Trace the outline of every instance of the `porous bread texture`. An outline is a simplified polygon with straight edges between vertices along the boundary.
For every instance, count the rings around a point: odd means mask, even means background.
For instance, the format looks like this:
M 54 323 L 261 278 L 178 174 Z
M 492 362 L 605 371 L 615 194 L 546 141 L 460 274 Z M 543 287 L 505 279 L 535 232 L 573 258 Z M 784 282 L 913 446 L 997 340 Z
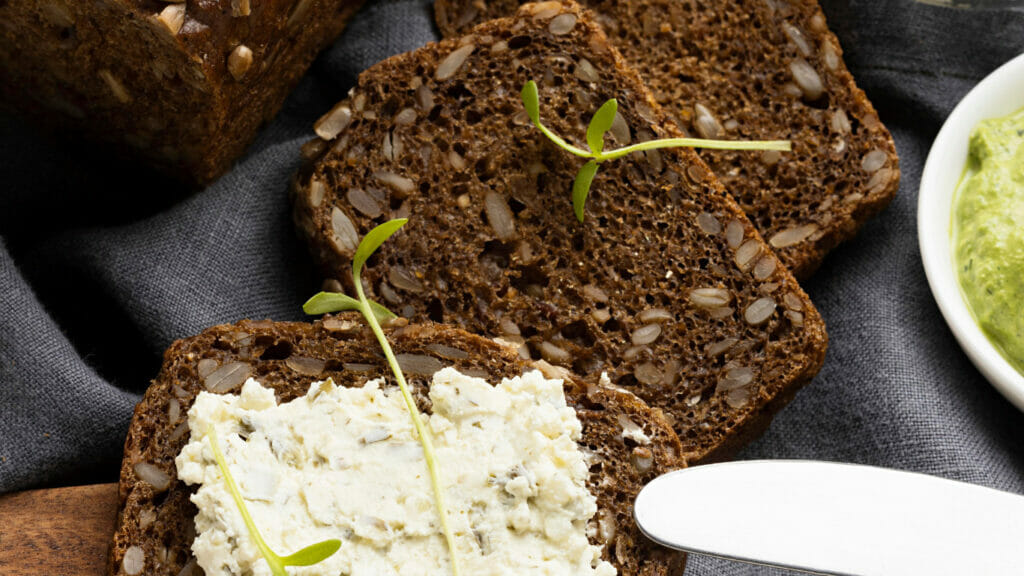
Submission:
M 207 183 L 222 173 L 243 153 L 263 123 L 273 117 L 317 53 L 339 33 L 364 0 L 309 0 L 258 2 L 254 0 L 109 0 L 95 1 L 55 0 L 9 0 L 0 4 L 0 103 L 29 113 L 39 122 L 61 132 L 76 132 L 112 144 L 115 149 L 151 163 L 175 178 L 193 184 Z
M 728 139 L 791 139 L 793 153 L 699 150 L 699 154 L 737 200 L 756 227 L 798 279 L 809 278 L 832 248 L 856 235 L 863 223 L 886 207 L 898 189 L 900 170 L 894 143 L 872 105 L 846 68 L 837 38 L 829 30 L 817 0 L 581 0 L 628 62 L 639 72 L 668 116 L 683 132 L 696 137 Z M 479 21 L 513 14 L 523 0 L 435 0 L 435 14 L 440 29 L 445 36 L 461 35 Z
M 542 119 L 551 129 L 582 147 L 588 118 L 607 98 L 618 98 L 619 117 L 607 137 L 608 147 L 677 134 L 639 79 L 607 43 L 601 30 L 574 5 L 525 5 L 514 18 L 487 22 L 466 35 L 385 60 L 364 73 L 349 97 L 327 114 L 317 130 L 324 136 L 303 147 L 309 162 L 296 176 L 292 190 L 296 223 L 326 275 L 335 278 L 351 293 L 350 260 L 360 237 L 388 218 L 408 217 L 410 222 L 381 248 L 362 275 L 368 293 L 406 318 L 443 322 L 519 344 L 522 356 L 566 367 L 593 383 L 606 370 L 613 382 L 665 411 L 679 435 L 689 461 L 724 459 L 767 425 L 771 417 L 822 366 L 827 340 L 823 322 L 809 299 L 761 238 L 710 170 L 690 149 L 675 149 L 637 154 L 600 165 L 581 224 L 573 215 L 569 190 L 582 161 L 556 147 L 530 124 L 519 98 L 520 88 L 531 78 L 539 83 Z M 325 134 L 324 124 L 345 127 Z
M 247 321 L 213 327 L 196 336 L 175 342 L 165 353 L 162 369 L 137 407 L 127 436 L 119 486 L 120 507 L 109 558 L 109 575 L 123 575 L 125 553 L 144 560 L 141 573 L 148 575 L 191 576 L 201 574 L 190 553 L 196 510 L 188 499 L 194 490 L 178 481 L 174 459 L 189 439 L 187 412 L 199 392 L 212 389 L 222 393 L 237 393 L 248 376 L 273 389 L 280 403 L 304 395 L 312 382 L 330 378 L 340 386 L 360 386 L 370 379 L 384 377 L 393 382 L 379 345 L 359 315 L 350 313 L 310 323 Z M 605 546 L 604 557 L 618 567 L 621 576 L 681 574 L 685 556 L 657 547 L 641 535 L 632 519 L 632 502 L 642 486 L 658 475 L 682 466 L 679 441 L 664 418 L 633 395 L 613 388 L 587 386 L 569 373 L 541 364 L 548 377 L 565 377 L 566 397 L 583 424 L 582 447 L 593 456 L 588 487 L 597 496 L 599 512 L 595 520 L 592 541 Z M 406 325 L 385 329 L 422 410 L 428 412 L 427 387 L 433 372 L 448 365 L 494 383 L 532 368 L 507 347 L 448 326 L 430 324 Z M 638 443 L 635 434 L 623 435 L 632 424 L 639 425 L 652 442 Z M 166 478 L 166 486 L 156 486 L 144 478 Z

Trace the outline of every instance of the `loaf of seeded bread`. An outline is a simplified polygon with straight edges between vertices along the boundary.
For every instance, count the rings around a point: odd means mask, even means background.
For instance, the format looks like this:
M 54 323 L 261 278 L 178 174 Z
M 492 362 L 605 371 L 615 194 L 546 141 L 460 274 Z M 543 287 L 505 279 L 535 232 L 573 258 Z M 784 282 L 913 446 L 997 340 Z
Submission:
M 519 99 L 520 88 L 531 79 L 540 84 L 541 116 L 551 129 L 582 146 L 588 118 L 608 97 L 618 99 L 619 115 L 610 132 L 607 146 L 677 134 L 638 77 L 607 42 L 602 31 L 573 4 L 524 5 L 513 18 L 489 21 L 466 35 L 383 61 L 364 73 L 351 94 L 316 125 L 320 137 L 304 147 L 309 162 L 296 176 L 292 190 L 296 224 L 325 273 L 351 292 L 350 260 L 360 237 L 387 218 L 408 217 L 410 222 L 381 248 L 362 276 L 368 291 L 405 318 L 443 322 L 519 344 L 522 356 L 569 368 L 592 383 L 606 370 L 614 382 L 666 411 L 691 462 L 725 458 L 766 426 L 772 416 L 822 366 L 827 340 L 822 320 L 810 301 L 709 169 L 690 149 L 671 149 L 604 162 L 596 175 L 582 224 L 573 215 L 569 192 L 582 161 L 554 146 L 531 125 Z
M 199 392 L 236 393 L 249 376 L 275 391 L 280 403 L 304 395 L 312 382 L 329 378 L 341 386 L 360 386 L 370 379 L 391 376 L 378 343 L 359 316 L 351 313 L 310 323 L 243 322 L 213 327 L 194 337 L 177 341 L 166 351 L 161 371 L 136 408 L 126 442 L 120 480 L 120 510 L 109 558 L 109 575 L 192 576 L 201 574 L 190 553 L 196 509 L 189 499 L 193 489 L 178 481 L 174 459 L 189 439 L 187 412 Z M 604 557 L 618 568 L 622 576 L 682 574 L 684 555 L 656 547 L 640 534 L 632 519 L 632 502 L 641 487 L 656 476 L 682 465 L 678 440 L 664 418 L 630 393 L 612 388 L 588 386 L 566 372 L 541 364 L 549 377 L 565 377 L 567 399 L 583 424 L 583 447 L 593 455 L 589 487 L 597 498 L 599 510 L 592 540 L 605 546 Z M 442 367 L 451 366 L 494 383 L 532 368 L 511 349 L 448 326 L 425 324 L 390 328 L 386 332 L 423 410 L 430 376 Z M 638 444 L 632 426 L 641 426 L 651 443 Z
M 710 150 L 699 152 L 797 279 L 810 276 L 830 249 L 855 235 L 866 219 L 883 210 L 898 189 L 900 171 L 892 138 L 845 66 L 838 41 L 828 28 L 817 0 L 582 0 L 626 59 L 639 72 L 670 119 L 684 132 L 699 137 L 729 139 L 788 139 L 793 141 L 793 154 L 739 152 Z M 437 24 L 446 36 L 459 35 L 477 22 L 513 13 L 524 0 L 435 0 Z M 593 81 L 593 75 L 587 67 L 577 67 L 573 72 L 582 81 Z
M 31 113 L 40 122 L 62 132 L 78 132 L 153 163 L 176 178 L 194 184 L 209 182 L 227 169 L 245 150 L 261 124 L 273 116 L 318 52 L 336 37 L 364 0 L 288 0 L 269 2 L 250 0 L 11 0 L 0 3 L 0 103 Z

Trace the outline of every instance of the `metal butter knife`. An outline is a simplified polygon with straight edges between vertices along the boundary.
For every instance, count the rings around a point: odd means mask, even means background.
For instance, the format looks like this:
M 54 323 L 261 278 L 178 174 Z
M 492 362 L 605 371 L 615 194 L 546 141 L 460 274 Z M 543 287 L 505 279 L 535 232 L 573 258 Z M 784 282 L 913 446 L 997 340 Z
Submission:
M 650 539 L 671 548 L 743 561 L 816 573 L 856 576 L 1024 575 L 1024 497 L 975 485 L 925 475 L 859 465 L 810 461 L 764 461 L 735 462 L 700 466 L 664 474 L 641 489 L 633 509 L 638 526 Z

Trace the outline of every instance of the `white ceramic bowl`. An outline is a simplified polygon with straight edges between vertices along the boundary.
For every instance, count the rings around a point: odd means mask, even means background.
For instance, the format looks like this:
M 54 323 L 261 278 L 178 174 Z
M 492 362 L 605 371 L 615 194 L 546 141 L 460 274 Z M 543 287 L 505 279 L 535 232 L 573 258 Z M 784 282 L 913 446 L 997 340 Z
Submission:
M 933 143 L 922 174 L 918 205 L 918 234 L 922 260 L 931 290 L 945 319 L 957 340 L 979 371 L 1008 399 L 1024 411 L 1024 375 L 1017 372 L 989 341 L 970 313 L 959 286 L 954 263 L 951 236 L 952 213 L 954 193 L 966 163 L 970 133 L 980 120 L 1007 115 L 1024 107 L 1024 53 L 1006 63 L 984 79 L 968 93 L 952 112 Z

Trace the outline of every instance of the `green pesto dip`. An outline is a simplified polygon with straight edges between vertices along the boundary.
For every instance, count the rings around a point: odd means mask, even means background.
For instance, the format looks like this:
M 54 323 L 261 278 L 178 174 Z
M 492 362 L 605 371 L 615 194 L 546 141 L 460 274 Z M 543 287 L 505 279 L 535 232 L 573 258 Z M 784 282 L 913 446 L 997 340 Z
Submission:
M 1019 372 L 1024 373 L 1024 108 L 1006 117 L 986 120 L 979 123 L 970 137 L 968 164 L 954 199 L 953 240 L 960 285 L 972 313 L 985 334 Z

